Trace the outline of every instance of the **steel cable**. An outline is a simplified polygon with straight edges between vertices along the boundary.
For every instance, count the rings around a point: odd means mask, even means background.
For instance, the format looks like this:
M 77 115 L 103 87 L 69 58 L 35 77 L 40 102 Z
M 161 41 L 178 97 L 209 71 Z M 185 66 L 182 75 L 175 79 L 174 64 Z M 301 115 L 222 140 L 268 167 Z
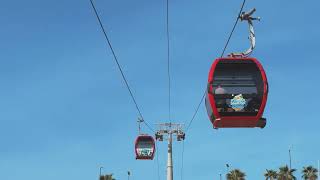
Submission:
M 224 55 L 226 49 L 229 43 L 235 29 L 237 25 L 241 14 L 243 9 L 246 2 L 246 0 L 244 0 L 242 4 L 239 12 L 235 22 L 228 38 L 221 54 L 220 58 L 222 58 Z M 187 129 L 186 127 L 186 132 L 188 131 L 190 127 L 198 112 L 199 108 L 202 103 L 207 91 L 207 88 L 202 96 L 200 101 L 190 121 L 188 124 Z
M 246 1 L 247 0 L 244 0 L 241 7 L 235 22 L 231 32 L 230 33 L 230 34 L 225 45 L 220 57 L 224 57 L 223 56 L 228 45 L 235 29 L 237 25 L 240 18 L 240 16 L 241 14 Z
M 117 57 L 110 41 L 110 39 L 109 39 L 105 29 L 100 18 L 95 6 L 92 0 L 90 0 L 90 2 L 95 13 L 97 19 L 99 23 L 101 29 L 108 44 L 111 50 L 115 61 L 123 79 L 131 97 L 139 114 L 139 115 L 143 121 L 146 126 L 153 132 L 155 131 L 151 128 L 151 127 L 144 119 L 140 109 L 132 92 L 127 80 L 121 67 Z
M 166 0 L 166 29 L 167 47 L 167 67 L 168 85 L 168 115 L 170 123 L 172 122 L 171 117 L 171 85 L 170 68 L 170 42 L 169 25 L 169 0 Z

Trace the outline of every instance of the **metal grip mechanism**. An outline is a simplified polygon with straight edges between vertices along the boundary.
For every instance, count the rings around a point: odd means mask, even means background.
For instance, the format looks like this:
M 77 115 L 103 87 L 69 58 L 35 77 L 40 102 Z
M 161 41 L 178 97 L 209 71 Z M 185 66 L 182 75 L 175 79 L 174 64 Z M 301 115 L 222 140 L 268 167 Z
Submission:
M 137 123 L 138 121 L 138 131 L 139 135 L 143 134 L 141 132 L 141 123 L 145 121 L 141 118 L 138 118 Z
M 251 54 L 254 49 L 256 44 L 254 28 L 253 27 L 253 21 L 256 20 L 260 21 L 260 17 L 252 17 L 253 13 L 257 10 L 255 8 L 247 12 L 242 12 L 240 16 L 238 18 L 242 21 L 247 21 L 249 25 L 249 35 L 250 45 L 249 49 L 244 52 L 240 52 L 232 53 L 228 56 L 235 57 L 247 57 Z

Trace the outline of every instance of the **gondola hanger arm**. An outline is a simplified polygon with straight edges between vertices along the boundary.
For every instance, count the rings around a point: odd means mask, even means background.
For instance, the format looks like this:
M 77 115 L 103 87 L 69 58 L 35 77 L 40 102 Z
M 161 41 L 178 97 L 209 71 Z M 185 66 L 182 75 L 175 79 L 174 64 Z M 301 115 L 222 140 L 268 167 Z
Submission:
M 141 123 L 145 122 L 144 121 L 143 119 L 139 117 L 137 121 L 138 123 L 138 131 L 139 135 L 143 134 L 141 132 Z
M 232 53 L 228 56 L 235 57 L 247 57 L 251 54 L 254 49 L 256 45 L 255 34 L 253 25 L 253 21 L 256 20 L 260 21 L 260 17 L 252 17 L 252 16 L 256 10 L 254 7 L 253 9 L 248 12 L 242 12 L 239 18 L 242 21 L 247 21 L 249 26 L 249 33 L 250 47 L 244 52 L 240 52 Z

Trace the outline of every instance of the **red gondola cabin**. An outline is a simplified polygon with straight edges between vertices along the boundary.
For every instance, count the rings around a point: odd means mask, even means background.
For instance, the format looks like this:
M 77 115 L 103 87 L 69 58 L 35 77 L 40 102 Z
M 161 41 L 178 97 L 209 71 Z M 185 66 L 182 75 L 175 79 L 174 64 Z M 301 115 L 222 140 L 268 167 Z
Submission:
M 135 143 L 135 147 L 136 159 L 143 160 L 153 160 L 155 152 L 155 141 L 153 137 L 148 135 L 139 135 L 136 140 Z
M 268 92 L 268 86 L 266 74 L 262 66 L 258 60 L 254 58 L 232 57 L 227 58 L 219 58 L 215 60 L 209 72 L 208 85 L 208 89 L 206 97 L 206 106 L 209 117 L 214 127 L 214 128 L 257 127 L 264 128 L 266 124 L 266 119 L 262 117 L 266 104 Z

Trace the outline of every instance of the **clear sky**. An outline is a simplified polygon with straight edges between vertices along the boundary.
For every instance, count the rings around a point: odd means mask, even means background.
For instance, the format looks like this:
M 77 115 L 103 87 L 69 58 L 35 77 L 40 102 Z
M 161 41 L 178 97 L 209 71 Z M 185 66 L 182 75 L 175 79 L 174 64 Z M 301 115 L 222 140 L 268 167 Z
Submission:
M 39 0 L 17 1 L 2 1 L 0 8 L 0 98 L 0 180 L 28 179 L 37 180 L 45 179 L 50 180 L 86 180 L 98 178 L 99 166 L 104 166 L 103 173 L 114 173 L 116 178 L 121 180 L 126 179 L 126 170 L 132 170 L 132 180 L 158 180 L 157 161 L 136 161 L 134 153 L 134 141 L 138 133 L 136 120 L 138 115 L 99 27 L 88 0 L 75 1 Z M 305 1 L 289 0 L 253 1 L 248 0 L 244 10 L 257 7 L 256 15 L 261 16 L 262 21 L 255 24 L 257 40 L 257 47 L 253 53 L 263 64 L 268 76 L 270 88 L 269 98 L 265 113 L 268 122 L 265 129 L 224 129 L 214 130 L 208 118 L 203 103 L 186 137 L 184 156 L 183 180 L 193 179 L 206 180 L 219 179 L 219 173 L 226 173 L 226 163 L 230 164 L 231 168 L 239 168 L 246 173 L 249 180 L 262 180 L 265 169 L 275 169 L 289 162 L 288 149 L 292 148 L 292 167 L 299 169 L 296 175 L 299 180 L 301 168 L 306 165 L 316 165 L 320 157 L 319 130 L 320 123 L 319 112 L 319 57 L 320 25 L 318 21 L 320 2 L 316 0 Z M 168 117 L 165 21 L 165 1 L 129 0 L 95 0 L 96 4 L 122 66 L 146 120 L 151 124 L 167 121 Z M 208 71 L 214 59 L 219 56 L 239 10 L 242 1 L 208 0 L 170 0 L 171 65 L 172 85 L 172 122 L 185 122 L 190 120 L 206 85 Z M 247 24 L 240 22 L 226 52 L 239 51 L 248 48 L 247 31 Z M 181 179 L 182 155 L 182 143 L 174 143 L 174 179 Z M 160 178 L 165 180 L 166 152 L 166 143 L 159 143 L 158 152 Z M 143 127 L 146 133 L 151 133 L 147 128 Z

